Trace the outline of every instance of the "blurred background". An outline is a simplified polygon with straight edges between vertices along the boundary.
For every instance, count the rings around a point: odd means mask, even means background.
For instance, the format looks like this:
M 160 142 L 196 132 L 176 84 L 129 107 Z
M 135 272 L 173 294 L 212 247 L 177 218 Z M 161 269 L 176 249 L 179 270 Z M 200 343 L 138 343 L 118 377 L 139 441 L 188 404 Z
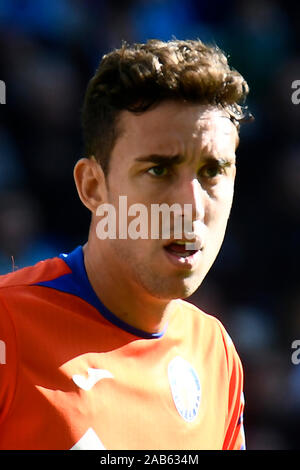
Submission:
M 300 366 L 291 364 L 292 342 L 300 337 L 299 247 L 300 231 L 300 106 L 292 103 L 292 82 L 300 79 L 300 15 L 295 3 L 263 0 L 126 0 L 0 0 L 0 79 L 6 83 L 6 105 L 0 106 L 0 275 L 62 252 L 68 252 L 86 241 L 90 216 L 77 197 L 72 173 L 74 164 L 82 155 L 80 111 L 86 86 L 104 53 L 120 45 L 121 41 L 144 41 L 150 38 L 170 39 L 174 36 L 179 39 L 199 38 L 206 42 L 214 42 L 227 53 L 231 65 L 243 74 L 250 86 L 248 106 L 256 121 L 241 128 L 235 199 L 224 244 L 217 260 L 200 289 L 189 299 L 205 311 L 218 317 L 230 333 L 244 365 L 246 406 L 245 419 L 247 449 L 299 449 L 298 427 L 300 422 Z

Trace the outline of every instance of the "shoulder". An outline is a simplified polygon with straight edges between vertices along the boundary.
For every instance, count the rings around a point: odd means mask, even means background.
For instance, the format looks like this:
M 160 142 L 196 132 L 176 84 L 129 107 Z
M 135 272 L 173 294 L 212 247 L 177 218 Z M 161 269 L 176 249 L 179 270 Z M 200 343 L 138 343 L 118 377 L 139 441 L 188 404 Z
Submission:
M 16 319 L 15 311 L 23 311 L 24 304 L 24 300 L 28 301 L 29 298 L 31 301 L 34 296 L 32 294 L 33 291 L 31 286 L 37 285 L 44 280 L 51 279 L 59 273 L 69 271 L 68 266 L 59 258 L 52 258 L 37 263 L 37 264 L 14 271 L 5 275 L 0 275 L 0 336 L 1 344 L 10 345 L 10 351 L 12 350 L 12 346 L 16 341 Z
M 184 300 L 176 300 L 177 304 L 183 314 L 184 318 L 181 318 L 181 322 L 186 321 L 190 324 L 190 329 L 189 338 L 195 338 L 195 341 L 200 341 L 204 343 L 208 350 L 217 352 L 226 359 L 229 372 L 236 366 L 240 371 L 241 367 L 241 361 L 230 335 L 220 320 L 215 316 L 205 312 L 193 304 Z M 189 317 L 189 321 L 188 321 L 187 316 Z
M 213 331 L 217 334 L 222 336 L 227 343 L 231 344 L 232 342 L 225 328 L 221 322 L 216 316 L 209 314 L 205 312 L 195 305 L 187 301 L 179 299 L 177 302 L 178 307 L 185 313 L 191 317 L 193 324 L 200 327 L 201 326 Z
M 54 279 L 56 277 L 69 273 L 70 269 L 64 261 L 58 257 L 51 258 L 41 261 L 34 265 L 20 269 L 4 275 L 0 275 L 0 296 L 5 295 L 6 289 L 17 287 L 24 287 Z
M 38 262 L 37 264 L 14 271 L 5 275 L 0 275 L 0 331 L 2 336 L 6 333 L 5 337 L 11 341 L 17 338 L 15 332 L 17 329 L 18 319 L 25 317 L 26 306 L 29 305 L 33 312 L 38 298 L 35 286 L 44 281 L 53 279 L 65 273 L 66 274 L 70 272 L 69 268 L 63 260 L 57 257 Z
M 34 311 L 36 298 L 34 294 L 35 290 L 34 286 L 40 283 L 70 272 L 69 268 L 61 258 L 57 257 L 38 262 L 37 264 L 0 276 L 0 426 L 2 421 L 8 413 L 14 399 L 18 375 L 20 347 L 20 343 L 23 338 L 23 332 L 32 327 L 32 323 L 27 323 L 26 306 L 28 303 L 33 306 L 32 311 Z

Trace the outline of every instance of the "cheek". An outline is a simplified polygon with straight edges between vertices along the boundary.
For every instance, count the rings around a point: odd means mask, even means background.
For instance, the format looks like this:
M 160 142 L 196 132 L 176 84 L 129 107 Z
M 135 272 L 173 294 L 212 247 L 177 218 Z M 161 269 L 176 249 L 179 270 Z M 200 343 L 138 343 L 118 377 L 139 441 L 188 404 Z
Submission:
M 152 266 L 157 263 L 157 258 L 158 248 L 154 241 L 150 240 L 145 240 L 141 239 L 133 240 L 129 238 L 125 240 L 121 240 L 119 239 L 111 241 L 111 248 L 115 254 L 117 261 L 118 265 L 123 269 L 129 273 L 130 272 L 138 271 L 141 269 L 144 271 L 150 271 Z
M 225 183 L 224 184 L 222 190 L 222 195 L 220 198 L 220 206 L 222 206 L 222 211 L 224 211 L 224 216 L 228 219 L 232 205 L 234 193 L 234 182 L 230 180 Z
M 206 222 L 209 227 L 214 228 L 216 232 L 225 230 L 230 213 L 232 205 L 234 190 L 233 182 L 225 181 L 220 186 L 215 192 L 213 197 L 211 197 L 207 206 L 206 217 Z M 218 233 L 215 234 L 217 237 Z

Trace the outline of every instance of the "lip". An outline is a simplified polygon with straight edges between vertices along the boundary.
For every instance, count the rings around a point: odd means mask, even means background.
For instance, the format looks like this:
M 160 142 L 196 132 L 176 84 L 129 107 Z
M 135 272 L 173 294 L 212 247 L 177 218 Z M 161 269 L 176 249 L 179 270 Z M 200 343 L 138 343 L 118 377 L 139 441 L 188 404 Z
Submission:
M 196 251 L 196 252 L 189 256 L 185 257 L 181 257 L 177 255 L 170 252 L 164 246 L 164 252 L 168 260 L 175 266 L 186 270 L 190 270 L 194 268 L 196 266 L 200 259 L 202 255 L 202 248 Z
M 185 248 L 187 249 L 200 251 L 203 250 L 203 242 L 199 237 L 192 239 L 180 239 L 172 238 L 167 241 L 167 243 L 165 243 L 164 248 L 165 248 L 171 244 L 173 243 L 180 242 L 185 244 Z

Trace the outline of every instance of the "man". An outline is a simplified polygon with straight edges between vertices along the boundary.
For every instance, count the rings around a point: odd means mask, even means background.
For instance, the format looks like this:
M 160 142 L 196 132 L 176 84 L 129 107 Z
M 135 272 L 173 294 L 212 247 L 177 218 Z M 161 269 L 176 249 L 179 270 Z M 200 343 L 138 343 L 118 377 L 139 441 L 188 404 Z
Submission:
M 82 115 L 86 156 L 78 161 L 73 172 L 80 199 L 91 212 L 91 224 L 87 243 L 71 252 L 4 276 L 1 280 L 0 334 L 5 354 L 0 369 L 0 449 L 241 449 L 245 447 L 243 428 L 243 374 L 241 364 L 232 342 L 220 322 L 184 300 L 198 288 L 214 261 L 222 243 L 232 203 L 235 175 L 235 154 L 238 143 L 239 122 L 244 118 L 242 107 L 238 104 L 247 94 L 248 86 L 239 73 L 230 69 L 222 52 L 199 41 L 176 41 L 164 42 L 153 40 L 145 44 L 126 45 L 104 56 L 87 89 Z M 141 230 L 153 225 L 153 209 L 161 206 L 191 208 L 188 221 L 184 211 L 170 219 L 168 237 L 164 236 L 162 218 L 160 213 L 158 236 L 135 236 L 129 236 L 129 226 L 134 220 L 136 204 L 145 211 L 139 221 Z M 105 234 L 104 208 L 114 208 L 114 231 Z M 190 221 L 190 228 L 177 237 L 174 229 Z M 125 197 L 128 210 L 126 225 L 119 197 Z

